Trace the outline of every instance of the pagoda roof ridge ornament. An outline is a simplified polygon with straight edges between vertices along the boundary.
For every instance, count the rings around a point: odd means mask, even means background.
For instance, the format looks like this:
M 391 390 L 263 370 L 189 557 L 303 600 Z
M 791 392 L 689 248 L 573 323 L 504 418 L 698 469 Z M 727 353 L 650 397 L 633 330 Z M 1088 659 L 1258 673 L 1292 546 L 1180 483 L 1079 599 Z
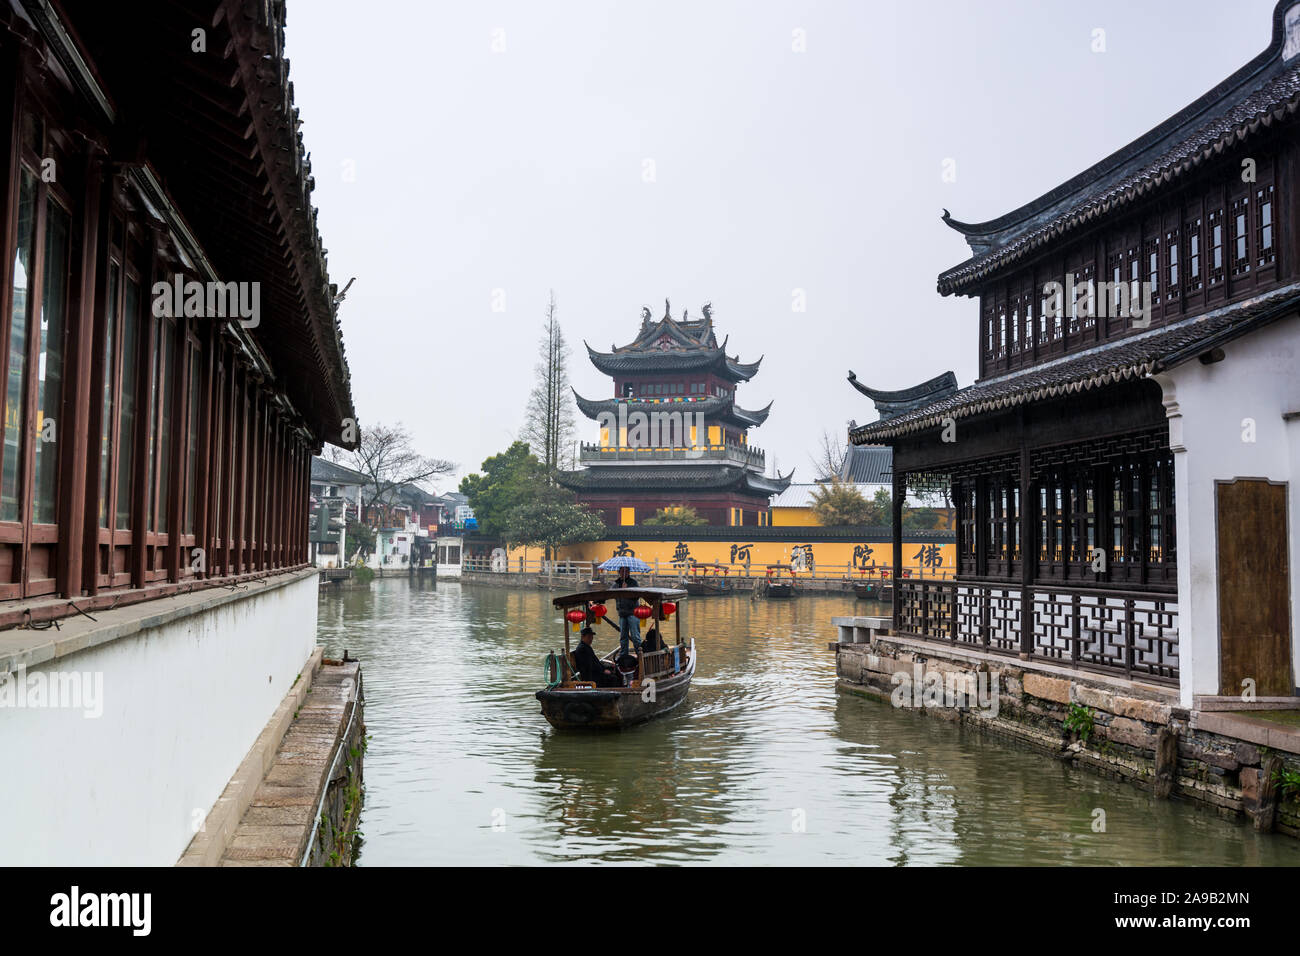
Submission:
M 712 303 L 706 303 L 704 307 L 705 318 L 691 320 L 687 310 L 680 321 L 668 314 L 656 320 L 652 317 L 648 307 L 642 306 L 640 327 L 635 340 L 622 346 L 612 343 L 609 352 L 601 352 L 583 340 L 590 360 L 599 371 L 609 375 L 646 374 L 693 371 L 710 371 L 734 383 L 750 380 L 757 372 L 762 359 L 753 363 L 742 362 L 738 356 L 729 356 L 726 352 L 729 335 L 719 346 L 712 321 Z M 671 308 L 671 300 L 665 299 L 666 310 Z

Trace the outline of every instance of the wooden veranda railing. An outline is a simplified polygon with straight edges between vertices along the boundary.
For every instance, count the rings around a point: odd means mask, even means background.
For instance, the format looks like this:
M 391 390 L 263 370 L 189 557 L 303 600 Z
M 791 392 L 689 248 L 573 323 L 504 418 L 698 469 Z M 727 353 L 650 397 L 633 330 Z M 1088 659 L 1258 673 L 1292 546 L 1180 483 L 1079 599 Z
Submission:
M 1150 680 L 1176 683 L 1179 672 L 1178 621 L 1177 597 L 1172 594 L 1111 589 L 1034 585 L 1025 590 L 1019 585 L 979 582 L 903 579 L 896 583 L 897 630 L 903 634 L 991 651 L 1015 654 L 1081 668 L 1095 669 Z M 1027 592 L 1032 628 L 1026 633 L 1024 607 Z

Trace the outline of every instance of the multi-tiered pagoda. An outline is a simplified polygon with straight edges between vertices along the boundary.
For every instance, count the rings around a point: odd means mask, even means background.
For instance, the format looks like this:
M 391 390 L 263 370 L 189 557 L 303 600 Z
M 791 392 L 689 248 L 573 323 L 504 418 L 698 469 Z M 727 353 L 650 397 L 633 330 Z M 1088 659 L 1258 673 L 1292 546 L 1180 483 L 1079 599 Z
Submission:
M 599 511 L 608 525 L 632 525 L 655 515 L 658 510 L 683 505 L 693 508 L 712 525 L 768 525 L 771 498 L 788 487 L 791 476 L 765 477 L 765 454 L 748 442 L 748 430 L 765 422 L 772 405 L 750 411 L 734 403 L 736 386 L 753 378 L 762 362 L 744 363 L 726 353 L 726 340 L 717 343 L 709 305 L 704 305 L 702 319 L 672 319 L 667 301 L 663 318 L 654 321 L 648 308 L 643 309 L 639 336 L 629 344 L 604 353 L 587 346 L 592 364 L 613 379 L 613 398 L 593 402 L 575 393 L 579 410 L 600 425 L 600 442 L 581 446 L 579 471 L 561 473 L 560 482 L 577 492 L 580 501 Z

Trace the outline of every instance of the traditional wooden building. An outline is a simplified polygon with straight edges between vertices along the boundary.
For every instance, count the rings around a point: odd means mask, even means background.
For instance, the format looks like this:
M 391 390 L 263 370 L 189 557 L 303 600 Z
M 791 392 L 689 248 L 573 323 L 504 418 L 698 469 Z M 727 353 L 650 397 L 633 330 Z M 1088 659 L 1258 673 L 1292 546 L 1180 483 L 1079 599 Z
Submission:
M 334 297 L 312 202 L 313 181 L 285 57 L 283 0 L 150 0 L 125 6 L 93 0 L 10 0 L 0 5 L 0 142 L 6 184 L 0 195 L 0 352 L 6 356 L 0 468 L 0 628 L 22 624 L 76 631 L 8 631 L 0 657 L 0 675 L 93 671 L 104 679 L 102 719 L 72 725 L 41 711 L 0 710 L 0 749 L 13 764 L 0 778 L 0 803 L 20 825 L 0 861 L 172 864 L 189 842 L 256 737 L 315 652 L 315 581 L 308 566 L 310 462 L 323 443 L 354 444 L 356 423 Z M 28 759 L 41 775 L 18 772 Z
M 792 475 L 767 477 L 765 453 L 749 443 L 749 429 L 763 424 L 772 404 L 753 411 L 736 404 L 736 388 L 756 376 L 762 360 L 746 364 L 726 354 L 727 339 L 717 342 L 709 304 L 704 306 L 701 319 L 673 319 L 666 301 L 664 317 L 656 321 L 648 308 L 643 309 L 640 331 L 634 341 L 604 354 L 586 346 L 594 367 L 613 378 L 613 398 L 592 401 L 576 394 L 579 411 L 600 425 L 600 442 L 580 446 L 581 469 L 561 474 L 561 483 L 577 492 L 580 501 L 600 512 L 608 525 L 633 525 L 666 507 L 691 506 L 712 525 L 769 525 L 771 497 L 785 489 Z
M 896 504 L 906 484 L 947 484 L 958 507 L 956 581 L 904 584 L 893 612 L 898 632 L 1149 681 L 1177 683 L 1184 706 L 1216 696 L 1290 697 L 1300 668 L 1291 603 L 1298 581 L 1294 555 L 1300 509 L 1293 481 L 1300 476 L 1300 378 L 1295 373 L 1300 317 L 1300 4 L 1282 2 L 1274 11 L 1272 41 L 1266 50 L 1218 86 L 1144 135 L 1041 197 L 997 219 L 974 225 L 943 216 L 967 240 L 972 256 L 937 279 L 941 295 L 967 295 L 978 301 L 978 381 L 960 390 L 946 375 L 895 394 L 858 387 L 882 408 L 880 421 L 851 430 L 852 442 L 892 445 Z

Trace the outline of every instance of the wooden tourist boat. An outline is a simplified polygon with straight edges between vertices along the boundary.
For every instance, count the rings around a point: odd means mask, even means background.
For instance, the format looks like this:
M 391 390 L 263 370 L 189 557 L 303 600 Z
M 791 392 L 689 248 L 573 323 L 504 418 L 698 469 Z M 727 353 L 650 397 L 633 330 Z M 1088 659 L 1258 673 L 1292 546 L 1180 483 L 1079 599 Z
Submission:
M 853 588 L 858 599 L 866 599 L 887 602 L 892 601 L 894 590 L 891 577 L 892 573 L 891 569 L 887 567 L 865 569 L 863 580 L 854 583 Z M 901 575 L 905 578 L 911 578 L 911 569 L 904 569 Z M 874 578 L 876 574 L 880 575 L 878 579 Z
M 770 598 L 785 599 L 794 597 L 797 593 L 796 581 L 794 569 L 789 565 L 777 564 L 768 566 L 766 570 L 767 574 L 765 592 L 766 597 Z M 782 578 L 783 573 L 788 574 L 788 578 Z
M 715 596 L 731 594 L 734 589 L 727 577 L 729 569 L 722 564 L 696 564 L 691 567 L 690 573 L 683 585 L 689 594 L 696 596 Z
M 695 641 L 682 637 L 677 604 L 688 595 L 686 590 L 669 588 L 600 588 L 554 598 L 554 606 L 564 612 L 564 652 L 549 654 L 545 666 L 546 687 L 536 692 L 544 717 L 557 729 L 622 729 L 671 712 L 685 700 L 696 665 Z M 660 634 L 668 620 L 674 621 L 675 645 L 666 643 L 663 650 L 638 654 L 635 670 L 625 675 L 626 686 L 602 687 L 578 680 L 570 644 L 571 627 L 589 625 L 599 629 L 601 619 L 614 625 L 612 609 L 605 610 L 605 602 L 621 598 L 637 598 L 646 612 L 644 618 L 659 622 Z M 602 660 L 616 665 L 619 651 L 617 644 Z
M 853 589 L 858 599 L 863 599 L 882 600 L 884 587 L 880 581 L 873 579 L 853 583 Z

